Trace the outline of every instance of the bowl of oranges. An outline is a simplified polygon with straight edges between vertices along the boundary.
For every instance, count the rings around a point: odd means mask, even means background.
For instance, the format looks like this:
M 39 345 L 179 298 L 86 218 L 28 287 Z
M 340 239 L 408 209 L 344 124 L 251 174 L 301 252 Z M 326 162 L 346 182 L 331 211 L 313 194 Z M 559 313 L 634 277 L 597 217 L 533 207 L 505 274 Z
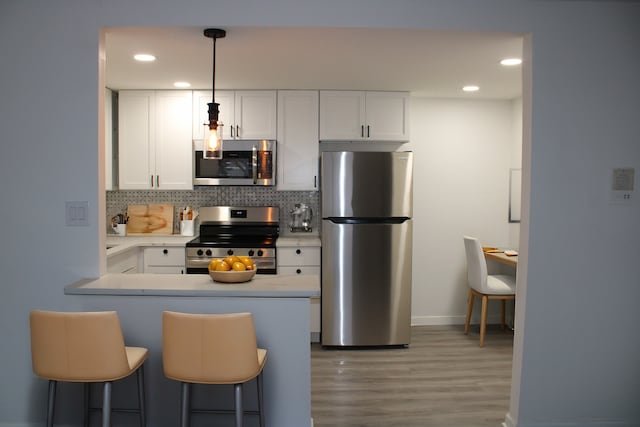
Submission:
M 213 281 L 223 283 L 240 283 L 250 281 L 255 275 L 257 271 L 257 267 L 251 258 L 246 256 L 239 256 L 231 255 L 225 258 L 218 258 L 211 260 L 208 266 L 209 274 Z

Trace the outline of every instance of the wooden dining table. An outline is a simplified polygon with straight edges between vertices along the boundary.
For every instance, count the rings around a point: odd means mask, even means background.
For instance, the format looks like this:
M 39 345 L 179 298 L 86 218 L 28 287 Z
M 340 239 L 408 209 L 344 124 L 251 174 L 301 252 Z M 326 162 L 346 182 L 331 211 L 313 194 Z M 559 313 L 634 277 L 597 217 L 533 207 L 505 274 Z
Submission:
M 517 267 L 518 259 L 518 255 L 509 256 L 504 253 L 504 251 L 485 251 L 484 254 L 486 259 L 494 260 L 503 264 L 508 265 L 512 267 Z

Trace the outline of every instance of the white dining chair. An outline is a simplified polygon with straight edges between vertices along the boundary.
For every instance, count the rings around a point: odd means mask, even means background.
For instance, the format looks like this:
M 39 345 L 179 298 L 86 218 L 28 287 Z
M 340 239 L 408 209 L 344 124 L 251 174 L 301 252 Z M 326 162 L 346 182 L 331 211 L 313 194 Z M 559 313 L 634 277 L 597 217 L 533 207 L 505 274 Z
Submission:
M 515 300 L 516 288 L 515 278 L 508 275 L 489 275 L 487 271 L 487 265 L 481 245 L 478 239 L 473 237 L 464 236 L 464 241 L 467 266 L 467 276 L 469 288 L 468 302 L 464 332 L 468 334 L 475 296 L 480 297 L 482 304 L 480 326 L 480 347 L 483 347 L 485 338 L 488 306 L 488 300 L 497 300 L 501 301 L 501 324 L 503 331 L 505 328 L 505 304 L 507 300 Z

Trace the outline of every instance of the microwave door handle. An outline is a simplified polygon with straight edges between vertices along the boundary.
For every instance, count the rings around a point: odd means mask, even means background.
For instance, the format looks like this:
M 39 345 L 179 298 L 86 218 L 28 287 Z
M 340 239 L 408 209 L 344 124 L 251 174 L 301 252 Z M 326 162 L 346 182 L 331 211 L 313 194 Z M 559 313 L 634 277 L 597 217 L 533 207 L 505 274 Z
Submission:
M 257 150 L 256 146 L 252 146 L 252 172 L 253 184 L 257 184 Z

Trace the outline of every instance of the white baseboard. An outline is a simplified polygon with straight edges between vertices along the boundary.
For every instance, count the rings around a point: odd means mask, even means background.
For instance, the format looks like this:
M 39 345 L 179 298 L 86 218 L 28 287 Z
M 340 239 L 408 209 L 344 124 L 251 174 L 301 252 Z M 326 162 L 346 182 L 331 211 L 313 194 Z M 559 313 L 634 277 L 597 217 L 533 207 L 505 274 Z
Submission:
M 510 414 L 511 413 L 507 413 L 505 417 L 505 421 L 502 423 L 502 427 L 516 427 L 516 425 Z
M 503 423 L 502 422 L 502 427 L 637 427 L 637 421 L 607 421 L 599 420 L 595 421 L 567 422 L 558 423 L 554 422 L 517 423 L 508 412 Z
M 466 315 L 459 315 L 455 316 L 413 316 L 411 319 L 411 326 L 424 326 L 447 325 L 464 325 L 466 319 Z M 500 315 L 489 315 L 487 321 L 488 324 L 500 324 Z M 474 316 L 471 320 L 471 324 L 478 324 L 479 319 Z
M 447 325 L 464 325 L 465 321 L 465 316 L 413 316 L 411 319 L 411 326 L 424 326 Z

